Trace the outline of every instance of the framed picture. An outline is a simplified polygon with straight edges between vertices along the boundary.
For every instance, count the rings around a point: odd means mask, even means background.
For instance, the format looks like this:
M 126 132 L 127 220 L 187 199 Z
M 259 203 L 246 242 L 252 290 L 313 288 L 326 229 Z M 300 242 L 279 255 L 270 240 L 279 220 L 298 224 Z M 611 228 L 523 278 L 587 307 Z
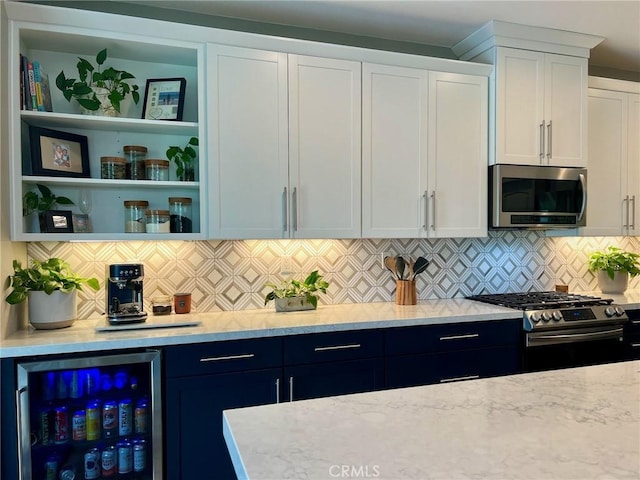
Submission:
M 31 149 L 31 174 L 35 175 L 50 176 L 79 177 L 90 177 L 88 146 L 87 137 L 79 135 L 38 127 L 30 126 L 29 130 Z
M 80 213 L 73 213 L 72 218 L 73 222 L 73 233 L 90 233 L 91 231 L 90 219 L 88 214 Z
M 147 79 L 142 115 L 142 119 L 182 121 L 185 96 L 186 82 L 186 78 L 168 78 L 164 79 Z
M 65 210 L 50 210 L 40 214 L 40 228 L 42 233 L 74 233 L 73 224 L 72 212 Z

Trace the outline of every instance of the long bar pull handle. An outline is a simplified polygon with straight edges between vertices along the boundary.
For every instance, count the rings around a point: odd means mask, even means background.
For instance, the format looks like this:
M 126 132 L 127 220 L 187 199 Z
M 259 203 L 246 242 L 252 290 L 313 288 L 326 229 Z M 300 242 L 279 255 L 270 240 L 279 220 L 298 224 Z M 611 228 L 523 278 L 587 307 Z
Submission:
M 298 215 L 297 194 L 297 187 L 293 187 L 292 198 L 292 214 L 293 232 L 297 231 L 298 227 Z
M 581 209 L 578 216 L 577 221 L 581 221 L 584 216 L 586 210 L 587 198 L 586 180 L 584 174 L 579 174 L 579 179 L 581 186 L 583 194 L 582 203 Z
M 628 229 L 629 227 L 629 197 L 627 194 L 623 200 L 623 204 L 625 205 L 626 223 L 623 226 L 623 228 Z
M 431 206 L 432 210 L 431 221 L 431 229 L 435 231 L 436 219 L 436 194 L 435 190 L 434 190 L 431 195 Z
M 362 344 L 347 344 L 345 345 L 326 346 L 324 347 L 316 347 L 315 346 L 314 351 L 318 352 L 327 351 L 343 350 L 347 349 L 351 349 L 360 348 Z
M 18 428 L 17 437 L 18 435 L 18 463 L 19 479 L 31 479 L 31 465 L 30 458 L 26 458 L 26 455 L 29 450 L 30 442 L 30 434 L 28 418 L 29 408 L 27 394 L 27 386 L 24 386 L 16 391 L 17 418 Z
M 424 201 L 424 222 L 423 229 L 428 232 L 429 219 L 429 215 L 428 211 L 429 205 L 429 200 L 428 191 L 425 190 L 423 195 Z
M 629 227 L 631 230 L 635 230 L 635 209 L 636 211 L 635 204 L 635 195 L 633 195 L 630 201 L 632 205 L 631 216 L 631 222 Z
M 446 383 L 460 381 L 467 380 L 478 379 L 481 377 L 478 375 L 469 375 L 467 376 L 455 377 L 443 379 L 440 380 L 440 383 Z
M 275 382 L 276 396 L 276 403 L 279 404 L 280 402 L 280 380 L 278 377 Z
M 289 379 L 289 402 L 292 402 L 293 400 L 293 376 L 290 376 Z
M 540 163 L 544 163 L 544 127 L 545 123 L 544 118 L 539 126 L 540 143 L 539 147 L 539 151 Z
M 452 340 L 467 339 L 480 337 L 478 333 L 474 333 L 472 334 L 468 334 L 456 335 L 440 337 L 440 341 Z
M 250 354 L 244 354 L 224 356 L 214 357 L 208 357 L 202 358 L 201 357 L 200 362 L 204 363 L 205 362 L 210 362 L 226 360 L 244 359 L 251 358 L 252 358 L 256 355 L 252 353 Z
M 287 187 L 285 186 L 283 191 L 282 198 L 282 227 L 283 237 L 284 237 L 287 231 L 288 227 L 287 214 L 288 214 L 287 207 Z
M 547 157 L 548 161 L 550 161 L 552 157 L 552 122 L 551 120 L 547 126 Z

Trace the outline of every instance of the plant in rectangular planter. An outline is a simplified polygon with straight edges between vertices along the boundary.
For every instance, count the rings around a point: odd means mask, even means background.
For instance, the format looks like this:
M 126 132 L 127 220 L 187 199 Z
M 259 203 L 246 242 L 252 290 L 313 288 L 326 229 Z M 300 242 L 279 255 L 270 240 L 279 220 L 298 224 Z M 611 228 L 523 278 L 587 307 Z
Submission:
M 275 302 L 276 311 L 295 311 L 316 309 L 318 300 L 317 294 L 320 292 L 326 293 L 329 283 L 322 279 L 322 275 L 316 270 L 308 275 L 304 281 L 294 280 L 296 279 L 284 280 L 278 285 L 271 283 L 266 283 L 265 286 L 273 289 L 265 295 L 265 306 L 272 300 Z

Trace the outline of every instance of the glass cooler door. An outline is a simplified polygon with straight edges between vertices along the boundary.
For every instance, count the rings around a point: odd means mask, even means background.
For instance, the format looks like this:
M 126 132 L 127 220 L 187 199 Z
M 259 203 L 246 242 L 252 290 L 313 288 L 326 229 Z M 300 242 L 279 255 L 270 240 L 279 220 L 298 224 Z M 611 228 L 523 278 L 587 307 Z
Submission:
M 154 350 L 139 353 L 108 355 L 68 359 L 25 362 L 17 365 L 18 385 L 17 395 L 19 456 L 21 480 L 86 480 L 107 478 L 136 480 L 162 479 L 162 426 L 160 352 Z

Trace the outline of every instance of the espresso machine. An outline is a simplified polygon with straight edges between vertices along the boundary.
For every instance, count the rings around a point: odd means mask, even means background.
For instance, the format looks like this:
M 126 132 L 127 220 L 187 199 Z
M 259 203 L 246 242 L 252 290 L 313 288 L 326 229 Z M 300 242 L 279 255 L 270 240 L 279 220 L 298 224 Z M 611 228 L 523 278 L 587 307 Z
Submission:
M 147 318 L 147 314 L 144 310 L 143 299 L 143 288 L 144 268 L 142 264 L 112 264 L 107 266 L 106 309 L 108 322 L 113 325 L 145 322 Z

